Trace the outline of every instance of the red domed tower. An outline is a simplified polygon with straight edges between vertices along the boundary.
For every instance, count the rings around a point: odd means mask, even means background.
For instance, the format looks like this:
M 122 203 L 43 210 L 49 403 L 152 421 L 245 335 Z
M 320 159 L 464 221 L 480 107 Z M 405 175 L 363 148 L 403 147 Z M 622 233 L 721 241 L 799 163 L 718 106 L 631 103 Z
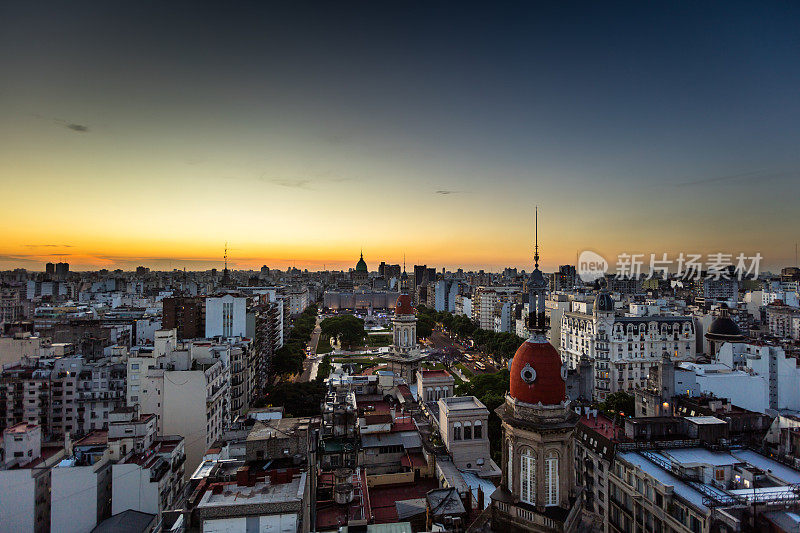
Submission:
M 566 399 L 566 386 L 563 373 L 564 369 L 562 365 L 560 356 L 556 350 L 547 340 L 540 336 L 534 336 L 526 341 L 517 349 L 510 366 L 510 387 L 509 396 L 516 400 L 530 404 L 555 405 L 561 404 Z
M 573 531 L 579 522 L 574 515 L 580 512 L 580 505 L 575 505 L 578 493 L 574 480 L 574 467 L 573 433 L 579 417 L 571 409 L 566 393 L 566 369 L 557 350 L 548 342 L 546 335 L 547 326 L 544 311 L 545 280 L 538 268 L 538 237 L 534 270 L 529 281 L 530 306 L 529 325 L 531 337 L 518 348 L 510 365 L 509 390 L 504 403 L 494 411 L 501 418 L 503 431 L 502 452 L 502 482 L 492 495 L 491 530 L 496 531 Z

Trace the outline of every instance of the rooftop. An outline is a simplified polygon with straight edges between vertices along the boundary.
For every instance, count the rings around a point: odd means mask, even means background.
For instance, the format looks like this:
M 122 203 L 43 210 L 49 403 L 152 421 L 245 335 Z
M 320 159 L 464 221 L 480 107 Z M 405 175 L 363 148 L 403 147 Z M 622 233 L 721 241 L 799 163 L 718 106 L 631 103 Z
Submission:
M 288 502 L 302 502 L 306 473 L 302 471 L 299 475 L 295 475 L 289 483 L 272 484 L 267 479 L 263 482 L 256 482 L 251 486 L 239 486 L 236 482 L 218 483 L 211 484 L 199 502 L 197 508 L 207 508 L 211 507 L 266 504 L 274 504 Z
M 103 445 L 107 444 L 108 440 L 108 430 L 95 430 L 90 433 L 84 437 L 75 442 L 73 446 L 96 446 Z
M 596 415 L 598 416 L 582 416 L 580 420 L 580 424 L 600 434 L 604 437 L 610 440 L 625 440 L 626 438 L 624 432 L 624 420 L 621 421 L 615 424 L 612 420 L 601 414 Z
M 4 434 L 23 434 L 27 432 L 35 429 L 39 427 L 37 424 L 32 424 L 21 422 L 9 427 L 4 430 Z
M 726 424 L 726 422 L 718 418 L 711 416 L 693 416 L 689 417 L 685 417 L 686 420 L 695 424 L 702 425 L 711 425 Z
M 454 379 L 450 373 L 445 370 L 441 369 L 435 370 L 420 370 L 420 373 L 423 379 L 436 378 L 445 378 Z
M 474 396 L 456 396 L 439 399 L 439 401 L 443 403 L 448 411 L 479 409 L 487 409 L 483 403 Z

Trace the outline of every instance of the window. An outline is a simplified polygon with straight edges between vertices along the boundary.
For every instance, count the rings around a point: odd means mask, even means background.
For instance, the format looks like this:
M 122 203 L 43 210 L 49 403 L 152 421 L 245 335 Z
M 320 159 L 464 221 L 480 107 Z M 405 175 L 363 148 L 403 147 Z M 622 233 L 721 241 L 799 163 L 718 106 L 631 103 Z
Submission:
M 465 422 L 464 425 L 464 439 L 467 440 L 471 440 L 472 438 L 472 427 L 470 422 Z
M 461 423 L 457 422 L 455 422 L 453 428 L 453 440 L 461 440 L 462 436 L 461 431 Z
M 558 462 L 558 455 L 554 452 L 548 452 L 548 453 L 545 459 L 545 490 L 546 506 L 557 506 L 559 503 L 559 485 Z
M 520 499 L 524 502 L 535 506 L 536 485 L 536 459 L 532 452 L 529 448 L 525 448 L 521 453 L 520 478 Z
M 508 443 L 507 462 L 507 474 L 508 490 L 513 492 L 513 446 L 511 441 L 509 439 Z
M 473 437 L 476 439 L 481 439 L 482 437 L 482 425 L 481 421 L 476 421 L 473 430 Z

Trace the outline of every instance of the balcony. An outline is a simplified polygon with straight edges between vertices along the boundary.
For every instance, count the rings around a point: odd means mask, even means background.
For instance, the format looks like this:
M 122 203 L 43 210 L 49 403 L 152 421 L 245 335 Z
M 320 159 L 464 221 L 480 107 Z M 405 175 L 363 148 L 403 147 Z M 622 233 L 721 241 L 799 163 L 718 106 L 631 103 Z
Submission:
M 167 461 L 160 457 L 155 464 L 150 468 L 150 482 L 159 482 L 170 469 L 170 465 Z
M 181 466 L 185 463 L 186 458 L 185 454 L 181 454 L 181 455 L 175 458 L 172 463 L 171 468 L 172 472 L 175 472 L 179 470 Z

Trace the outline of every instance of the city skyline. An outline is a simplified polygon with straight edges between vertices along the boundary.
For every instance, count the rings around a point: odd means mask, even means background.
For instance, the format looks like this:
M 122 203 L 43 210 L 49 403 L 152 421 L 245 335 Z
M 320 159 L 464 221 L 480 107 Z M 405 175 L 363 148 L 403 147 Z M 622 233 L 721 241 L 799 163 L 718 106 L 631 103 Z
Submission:
M 796 147 L 800 133 L 795 5 L 652 5 L 512 6 L 489 13 L 474 5 L 453 12 L 443 7 L 355 5 L 306 7 L 238 6 L 228 9 L 200 4 L 141 4 L 104 8 L 81 3 L 68 6 L 3 5 L 0 26 L 0 66 L 7 75 L 0 92 L 0 183 L 10 197 L 37 199 L 35 210 L 24 201 L 7 202 L 1 214 L 0 268 L 42 269 L 45 262 L 62 258 L 79 268 L 209 268 L 220 265 L 224 242 L 229 242 L 233 267 L 348 268 L 362 247 L 373 270 L 380 261 L 426 263 L 440 267 L 495 270 L 507 266 L 531 269 L 533 205 L 541 208 L 542 265 L 551 271 L 588 248 L 610 259 L 621 253 L 761 253 L 768 270 L 794 264 L 800 170 Z

